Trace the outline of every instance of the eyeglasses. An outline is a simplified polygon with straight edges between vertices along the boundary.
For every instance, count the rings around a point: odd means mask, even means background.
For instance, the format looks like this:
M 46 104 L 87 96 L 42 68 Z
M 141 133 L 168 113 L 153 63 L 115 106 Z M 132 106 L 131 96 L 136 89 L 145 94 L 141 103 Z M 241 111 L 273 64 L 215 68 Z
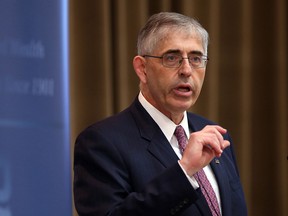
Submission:
M 176 53 L 165 53 L 164 55 L 160 56 L 147 55 L 143 55 L 143 57 L 156 58 L 162 59 L 162 64 L 164 67 L 173 68 L 179 68 L 182 63 L 184 59 L 188 59 L 190 66 L 195 69 L 200 68 L 206 67 L 207 63 L 209 59 L 208 57 L 203 55 L 197 54 L 193 54 L 193 53 L 189 55 L 185 58 L 181 56 L 183 55 Z

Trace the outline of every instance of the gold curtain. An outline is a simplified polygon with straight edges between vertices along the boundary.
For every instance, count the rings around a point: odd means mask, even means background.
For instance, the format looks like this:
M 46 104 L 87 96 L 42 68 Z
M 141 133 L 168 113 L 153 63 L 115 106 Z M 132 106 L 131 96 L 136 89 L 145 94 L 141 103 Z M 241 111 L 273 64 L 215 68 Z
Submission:
M 77 134 L 88 125 L 103 118 L 121 111 L 131 103 L 138 93 L 138 79 L 133 70 L 132 60 L 136 53 L 136 40 L 138 32 L 150 15 L 162 11 L 173 11 L 197 18 L 210 33 L 209 58 L 206 80 L 199 99 L 192 111 L 205 116 L 229 129 L 235 143 L 239 167 L 249 209 L 249 215 L 256 216 L 271 215 L 284 216 L 288 215 L 288 177 L 288 142 L 287 85 L 288 81 L 287 70 L 287 0 L 252 0 L 233 1 L 228 0 L 88 0 L 70 0 L 70 71 L 71 115 L 71 156 L 73 160 L 73 146 Z

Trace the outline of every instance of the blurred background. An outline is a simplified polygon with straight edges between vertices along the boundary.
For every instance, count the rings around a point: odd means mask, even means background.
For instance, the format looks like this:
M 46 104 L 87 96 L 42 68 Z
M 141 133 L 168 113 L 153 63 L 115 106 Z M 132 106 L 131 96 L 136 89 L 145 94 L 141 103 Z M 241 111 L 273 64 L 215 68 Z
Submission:
M 202 92 L 196 104 L 190 110 L 216 122 L 228 129 L 234 141 L 240 173 L 248 205 L 249 215 L 256 216 L 288 216 L 288 122 L 287 27 L 288 21 L 286 0 L 242 0 L 236 1 L 224 0 L 41 0 L 0 0 L 0 216 L 77 216 L 73 203 L 72 187 L 73 175 L 73 150 L 76 137 L 87 126 L 101 119 L 119 112 L 129 106 L 138 94 L 138 79 L 133 70 L 132 61 L 136 53 L 137 34 L 146 21 L 152 14 L 164 11 L 178 12 L 196 18 L 210 34 L 209 55 L 206 77 Z
M 73 0 L 70 3 L 70 63 L 72 148 L 76 135 L 88 125 L 103 118 L 122 110 L 132 102 L 138 93 L 138 79 L 133 71 L 132 60 L 136 53 L 136 41 L 138 32 L 150 15 L 162 11 L 175 11 L 195 18 L 210 32 L 209 57 L 206 79 L 199 99 L 192 111 L 205 116 L 229 129 L 235 144 L 240 172 L 249 208 L 249 215 L 256 216 L 271 215 L 288 216 L 288 194 L 287 181 L 288 163 L 287 159 L 288 147 L 288 113 L 287 101 L 288 97 L 287 54 L 287 1 L 283 0 L 242 0 L 238 1 L 222 0 L 117 0 L 79 1 Z
M 0 216 L 72 216 L 71 170 L 69 98 L 68 37 L 68 0 L 0 0 Z

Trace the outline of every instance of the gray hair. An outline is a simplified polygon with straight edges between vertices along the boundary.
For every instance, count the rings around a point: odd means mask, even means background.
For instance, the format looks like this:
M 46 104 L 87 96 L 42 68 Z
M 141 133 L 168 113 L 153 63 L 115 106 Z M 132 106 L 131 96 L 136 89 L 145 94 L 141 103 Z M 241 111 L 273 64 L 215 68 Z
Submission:
M 172 30 L 180 30 L 186 32 L 190 34 L 194 34 L 201 39 L 204 51 L 204 55 L 207 55 L 208 50 L 208 46 L 209 36 L 207 31 L 203 28 L 199 22 L 192 18 L 178 13 L 170 12 L 162 12 L 153 15 L 150 17 L 145 25 L 139 33 L 138 38 L 137 45 L 138 55 L 152 54 L 158 43 Z

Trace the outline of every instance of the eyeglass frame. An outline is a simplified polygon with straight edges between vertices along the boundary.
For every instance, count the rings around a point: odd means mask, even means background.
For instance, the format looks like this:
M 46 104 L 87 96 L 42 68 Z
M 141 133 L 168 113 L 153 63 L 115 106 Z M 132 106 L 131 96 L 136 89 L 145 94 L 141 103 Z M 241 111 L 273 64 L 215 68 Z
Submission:
M 198 55 L 201 59 L 203 61 L 203 65 L 201 66 L 196 67 L 192 65 L 190 59 L 189 61 L 189 54 L 188 57 L 184 57 L 179 53 L 173 53 L 167 52 L 169 53 L 165 53 L 161 56 L 147 55 L 142 55 L 142 57 L 147 58 L 145 57 L 151 58 L 155 58 L 162 59 L 162 64 L 164 67 L 171 68 L 179 68 L 182 64 L 184 59 L 187 59 L 189 63 L 190 66 L 195 69 L 207 67 L 206 66 L 209 59 L 208 56 L 202 54 L 198 54 L 198 52 L 197 52 L 190 54 L 190 55 L 195 54 L 193 55 Z M 182 58 L 179 61 L 177 66 L 170 66 L 166 64 L 164 64 L 164 57 L 169 54 L 173 54 L 174 55 L 179 56 Z

